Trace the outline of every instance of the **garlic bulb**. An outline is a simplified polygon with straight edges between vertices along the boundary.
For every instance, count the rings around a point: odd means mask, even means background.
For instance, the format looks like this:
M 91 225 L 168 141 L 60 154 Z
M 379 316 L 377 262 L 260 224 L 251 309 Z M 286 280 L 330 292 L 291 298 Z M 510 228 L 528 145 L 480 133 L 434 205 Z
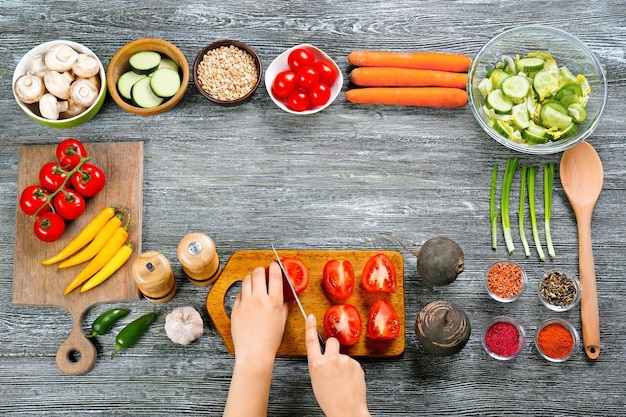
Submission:
M 175 343 L 187 345 L 200 337 L 203 333 L 203 321 L 199 313 L 191 306 L 181 307 L 176 308 L 166 316 L 165 325 L 166 336 Z

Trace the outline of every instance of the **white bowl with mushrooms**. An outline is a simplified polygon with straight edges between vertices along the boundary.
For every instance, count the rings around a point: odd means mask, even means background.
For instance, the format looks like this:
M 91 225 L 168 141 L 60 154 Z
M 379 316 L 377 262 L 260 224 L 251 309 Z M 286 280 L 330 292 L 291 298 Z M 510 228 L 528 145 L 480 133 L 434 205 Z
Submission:
M 104 67 L 98 57 L 88 48 L 75 42 L 64 40 L 55 40 L 38 45 L 25 54 L 15 68 L 12 84 L 14 96 L 18 104 L 27 115 L 45 126 L 59 128 L 68 128 L 77 126 L 91 119 L 100 109 L 105 99 L 107 86 Z

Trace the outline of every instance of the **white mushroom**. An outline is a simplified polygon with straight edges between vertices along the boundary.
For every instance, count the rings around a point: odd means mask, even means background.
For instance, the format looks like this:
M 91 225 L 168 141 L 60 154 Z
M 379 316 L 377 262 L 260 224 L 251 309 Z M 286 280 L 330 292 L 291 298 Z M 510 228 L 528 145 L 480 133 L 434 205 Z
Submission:
M 51 47 L 45 55 L 45 63 L 48 68 L 60 72 L 70 71 L 78 56 L 78 52 L 68 45 L 64 44 L 58 44 Z
M 166 316 L 165 325 L 166 336 L 175 343 L 187 345 L 200 337 L 203 333 L 203 322 L 199 313 L 193 307 L 190 306 L 186 307 L 180 307 L 176 308 Z
M 72 70 L 77 77 L 81 77 L 88 78 L 98 74 L 100 69 L 98 61 L 93 57 L 87 54 L 79 54 L 77 58 L 72 67 Z
M 44 84 L 41 78 L 33 75 L 23 75 L 16 80 L 15 87 L 15 93 L 19 100 L 26 104 L 30 104 L 38 102 L 45 92 Z
M 60 117 L 65 119 L 68 118 L 74 117 L 80 114 L 87 109 L 83 106 L 77 103 L 75 103 L 71 98 L 67 101 L 68 105 L 68 109 L 64 111 L 60 114 Z
M 64 100 L 68 99 L 70 96 L 70 86 L 73 80 L 73 76 L 68 72 L 60 73 L 54 70 L 50 71 L 47 71 L 44 76 L 44 83 L 47 90 L 58 98 Z
M 72 83 L 70 87 L 70 99 L 75 103 L 84 107 L 88 107 L 92 105 L 96 100 L 98 95 L 98 91 L 92 83 L 88 79 L 84 78 L 79 78 Z
M 31 66 L 27 73 L 38 77 L 43 77 L 44 74 L 47 68 L 43 59 L 42 55 L 35 55 L 31 60 Z
M 49 93 L 45 93 L 39 101 L 39 108 L 41 116 L 47 119 L 52 120 L 58 120 L 61 112 L 68 110 L 68 105 L 67 101 L 58 101 L 56 97 Z

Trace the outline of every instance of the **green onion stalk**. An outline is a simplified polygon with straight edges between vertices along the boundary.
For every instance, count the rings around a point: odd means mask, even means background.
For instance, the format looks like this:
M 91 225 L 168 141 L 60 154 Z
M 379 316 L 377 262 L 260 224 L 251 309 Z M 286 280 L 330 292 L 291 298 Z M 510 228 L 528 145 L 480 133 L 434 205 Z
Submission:
M 536 175 L 537 171 L 537 167 L 528 167 L 528 186 L 529 206 L 531 219 L 532 229 L 533 236 L 535 244 L 539 257 L 542 261 L 546 259 L 540 243 L 539 236 L 536 219 L 535 204 L 535 194 L 534 192 Z
M 491 184 L 490 195 L 490 210 L 491 232 L 491 239 L 492 249 L 497 250 L 497 224 L 498 216 L 495 205 L 496 196 L 497 176 L 498 165 L 494 164 L 492 172 Z
M 502 195 L 501 214 L 504 237 L 508 253 L 510 254 L 514 252 L 514 245 L 512 239 L 509 215 L 509 201 L 511 188 L 518 162 L 518 158 L 509 158 L 506 163 L 504 177 L 502 185 Z
M 526 188 L 527 166 L 522 164 L 521 169 L 521 179 L 519 199 L 518 222 L 520 238 L 524 248 L 525 256 L 528 257 L 530 256 L 530 251 L 529 247 L 525 233 L 524 226 L 524 205 L 526 197 Z
M 552 258 L 556 257 L 552 241 L 550 227 L 552 204 L 554 169 L 554 163 L 546 163 L 544 166 L 544 210 L 545 214 L 544 218 L 545 226 L 545 232 L 548 255 Z

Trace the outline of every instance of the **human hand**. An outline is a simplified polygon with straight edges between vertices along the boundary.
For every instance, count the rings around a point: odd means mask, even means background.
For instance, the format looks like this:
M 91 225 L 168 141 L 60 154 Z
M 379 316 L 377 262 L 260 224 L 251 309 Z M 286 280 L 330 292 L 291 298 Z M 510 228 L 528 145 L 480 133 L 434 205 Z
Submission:
M 326 342 L 324 354 L 322 352 L 318 337 L 315 315 L 310 314 L 307 319 L 305 336 L 309 371 L 314 394 L 322 410 L 327 417 L 343 416 L 348 417 L 355 417 L 370 416 L 367 406 L 366 397 L 366 388 L 364 371 L 358 362 L 349 356 L 340 353 L 340 345 L 336 338 L 329 338 Z

